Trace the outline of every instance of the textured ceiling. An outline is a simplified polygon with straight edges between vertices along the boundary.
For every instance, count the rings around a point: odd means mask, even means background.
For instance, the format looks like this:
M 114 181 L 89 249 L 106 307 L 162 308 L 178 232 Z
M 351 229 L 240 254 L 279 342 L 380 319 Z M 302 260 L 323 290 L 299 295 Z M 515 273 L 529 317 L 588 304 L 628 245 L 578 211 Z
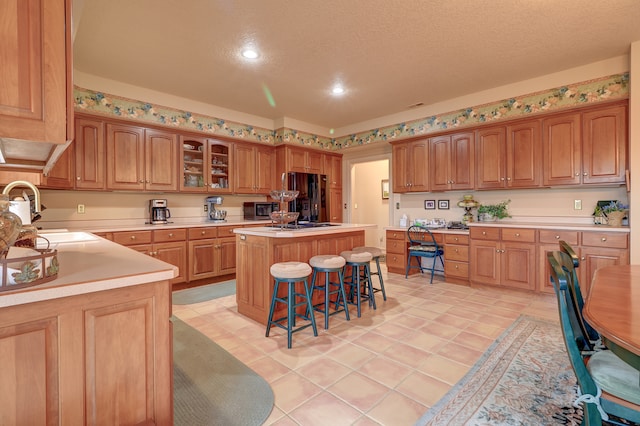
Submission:
M 640 40 L 640 2 L 636 0 L 503 0 L 488 2 L 452 0 L 111 0 L 74 0 L 75 13 L 74 68 L 82 72 L 225 108 L 275 120 L 286 117 L 329 128 L 337 128 L 405 111 L 416 103 L 429 104 L 629 53 L 630 42 Z M 248 64 L 239 59 L 238 52 L 247 43 L 253 43 L 262 53 L 260 60 Z M 330 96 L 330 87 L 336 82 L 344 83 L 348 93 L 339 98 Z M 270 106 L 265 88 L 273 97 L 276 106 Z

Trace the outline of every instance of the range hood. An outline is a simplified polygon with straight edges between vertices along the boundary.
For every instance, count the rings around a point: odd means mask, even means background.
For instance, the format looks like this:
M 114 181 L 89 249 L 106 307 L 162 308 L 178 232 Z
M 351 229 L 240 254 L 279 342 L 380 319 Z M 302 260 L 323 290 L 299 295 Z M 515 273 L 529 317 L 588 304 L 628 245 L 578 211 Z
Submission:
M 41 172 L 46 176 L 69 145 L 71 141 L 62 144 L 58 144 L 47 142 L 39 142 L 5 138 L 0 138 L 0 167 L 5 168 L 28 170 L 36 170 Z

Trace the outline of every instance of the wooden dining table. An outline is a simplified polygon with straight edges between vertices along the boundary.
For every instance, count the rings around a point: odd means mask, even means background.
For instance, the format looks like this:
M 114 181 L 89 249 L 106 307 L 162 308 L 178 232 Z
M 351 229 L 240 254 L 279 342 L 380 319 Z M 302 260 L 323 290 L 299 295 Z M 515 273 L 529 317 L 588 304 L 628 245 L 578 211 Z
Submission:
M 635 368 L 640 370 L 640 265 L 617 265 L 599 268 L 595 272 L 583 310 L 583 315 L 585 319 L 602 337 L 604 344 L 617 355 Z

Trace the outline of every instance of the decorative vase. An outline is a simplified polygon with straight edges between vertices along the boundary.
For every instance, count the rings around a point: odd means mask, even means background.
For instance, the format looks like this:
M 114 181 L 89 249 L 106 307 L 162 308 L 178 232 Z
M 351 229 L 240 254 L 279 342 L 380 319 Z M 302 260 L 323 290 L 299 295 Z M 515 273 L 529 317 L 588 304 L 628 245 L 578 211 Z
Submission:
M 9 196 L 2 194 L 0 197 L 0 257 L 4 258 L 6 255 L 9 249 L 14 243 L 20 232 L 22 226 L 22 222 L 19 216 L 9 211 Z
M 607 224 L 610 226 L 618 227 L 622 226 L 622 221 L 626 214 L 626 212 L 624 211 L 614 211 L 607 213 Z

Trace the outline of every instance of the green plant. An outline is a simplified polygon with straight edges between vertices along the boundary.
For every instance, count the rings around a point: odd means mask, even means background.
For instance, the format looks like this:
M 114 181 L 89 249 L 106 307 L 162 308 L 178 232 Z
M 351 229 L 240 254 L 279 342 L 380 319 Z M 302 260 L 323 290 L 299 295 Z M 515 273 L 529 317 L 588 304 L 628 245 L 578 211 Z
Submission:
M 491 204 L 485 205 L 481 204 L 478 208 L 478 214 L 487 214 L 492 216 L 498 219 L 502 219 L 504 218 L 511 217 L 507 210 L 509 204 L 511 200 L 507 200 L 496 204 Z
M 606 215 L 609 213 L 617 211 L 624 212 L 628 211 L 628 206 L 624 204 L 619 201 L 612 201 L 612 202 L 602 207 L 602 212 Z

